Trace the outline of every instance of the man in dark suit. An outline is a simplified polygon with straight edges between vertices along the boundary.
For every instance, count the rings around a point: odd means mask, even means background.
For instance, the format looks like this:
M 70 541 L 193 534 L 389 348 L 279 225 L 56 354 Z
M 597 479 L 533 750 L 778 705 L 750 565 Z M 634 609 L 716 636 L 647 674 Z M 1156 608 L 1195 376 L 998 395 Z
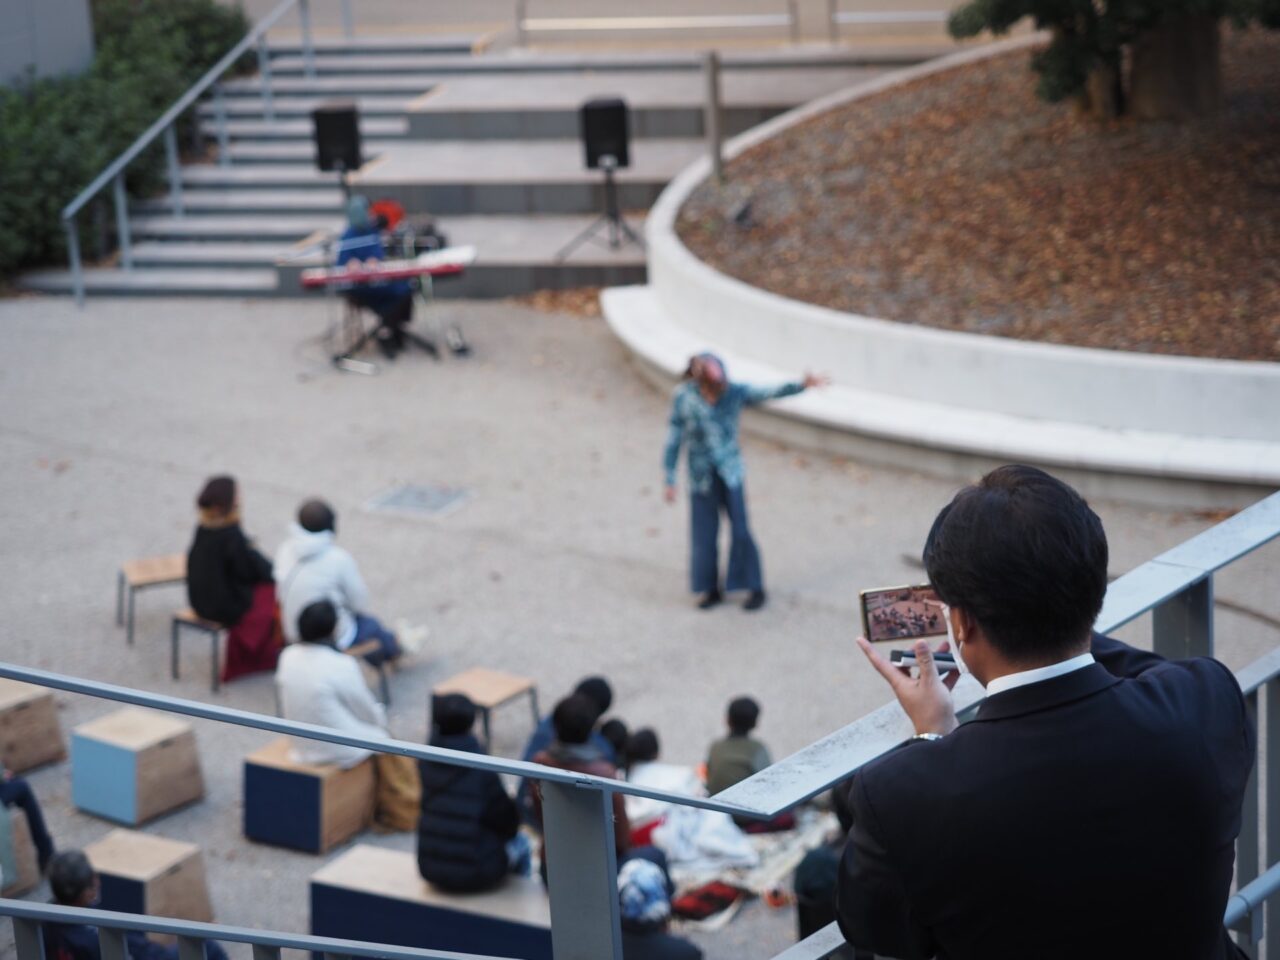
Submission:
M 915 677 L 893 667 L 862 638 L 861 649 L 891 686 L 917 731 L 916 739 L 859 770 L 849 794 L 855 823 L 843 856 L 837 900 L 839 926 L 850 943 L 883 956 L 956 960 L 1103 960 L 1157 956 L 1163 960 L 1218 960 L 1239 955 L 1221 925 L 1231 882 L 1243 793 L 1255 757 L 1253 728 L 1235 677 L 1215 659 L 1166 661 L 1091 632 L 1106 592 L 1107 544 L 1100 520 L 1071 488 L 1036 468 L 1006 465 L 959 493 L 936 519 L 925 546 L 925 566 L 944 607 L 954 654 L 988 691 L 974 720 L 958 727 L 948 685 L 923 640 L 914 648 L 921 665 Z

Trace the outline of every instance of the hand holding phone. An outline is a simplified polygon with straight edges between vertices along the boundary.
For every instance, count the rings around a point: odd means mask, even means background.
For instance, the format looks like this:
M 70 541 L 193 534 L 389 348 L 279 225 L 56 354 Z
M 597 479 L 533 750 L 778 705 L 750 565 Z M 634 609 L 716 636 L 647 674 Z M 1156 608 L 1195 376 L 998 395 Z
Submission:
M 946 635 L 947 625 L 942 612 L 942 603 L 932 586 L 926 584 L 862 590 L 859 594 L 864 637 L 873 642 L 907 639 L 911 640 Z

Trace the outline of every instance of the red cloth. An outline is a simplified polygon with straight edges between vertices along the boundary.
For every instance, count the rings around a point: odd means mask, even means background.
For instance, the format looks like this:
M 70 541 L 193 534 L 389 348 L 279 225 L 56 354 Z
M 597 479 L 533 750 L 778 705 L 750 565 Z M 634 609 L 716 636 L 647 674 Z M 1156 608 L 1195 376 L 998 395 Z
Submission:
M 226 651 L 221 677 L 224 682 L 255 672 L 274 670 L 283 644 L 273 583 L 267 582 L 255 585 L 251 606 L 239 622 L 228 630 Z

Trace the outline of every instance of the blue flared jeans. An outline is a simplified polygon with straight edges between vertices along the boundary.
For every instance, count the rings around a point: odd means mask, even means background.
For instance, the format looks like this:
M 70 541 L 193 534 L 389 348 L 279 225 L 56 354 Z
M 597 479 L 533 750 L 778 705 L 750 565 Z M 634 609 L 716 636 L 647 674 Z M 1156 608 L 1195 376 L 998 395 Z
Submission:
M 691 509 L 691 590 L 696 593 L 707 593 L 718 587 L 718 538 L 721 509 L 727 515 L 730 526 L 730 549 L 724 589 L 729 591 L 740 590 L 755 591 L 763 589 L 760 555 L 748 524 L 744 487 L 729 487 L 718 473 L 713 473 L 711 490 L 705 493 L 692 492 L 690 497 Z

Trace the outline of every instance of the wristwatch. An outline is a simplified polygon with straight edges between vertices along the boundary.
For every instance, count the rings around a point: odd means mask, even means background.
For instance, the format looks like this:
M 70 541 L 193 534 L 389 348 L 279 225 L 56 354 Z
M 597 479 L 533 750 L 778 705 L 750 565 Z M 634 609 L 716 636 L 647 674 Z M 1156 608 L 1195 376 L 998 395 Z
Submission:
M 912 737 L 911 740 L 935 741 L 943 739 L 943 735 L 935 732 L 918 733 Z

